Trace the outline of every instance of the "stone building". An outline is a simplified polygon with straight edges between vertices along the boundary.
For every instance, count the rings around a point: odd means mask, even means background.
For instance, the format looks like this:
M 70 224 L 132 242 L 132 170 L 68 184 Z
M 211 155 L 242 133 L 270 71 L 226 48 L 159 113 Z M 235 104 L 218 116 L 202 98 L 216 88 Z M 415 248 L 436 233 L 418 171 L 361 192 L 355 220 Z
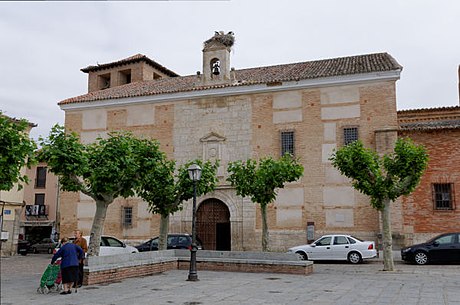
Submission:
M 14 255 L 17 251 L 18 240 L 21 234 L 20 219 L 25 208 L 24 197 L 24 188 L 20 189 L 17 182 L 10 191 L 0 191 L 0 226 L 1 230 L 0 243 L 0 256 L 7 256 Z M 28 128 L 25 132 L 29 135 L 31 128 L 38 126 L 33 123 L 29 123 Z M 21 175 L 26 174 L 26 167 L 21 169 Z M 12 121 L 19 121 L 15 118 L 8 118 Z M 6 117 L 4 114 L 0 114 L 1 115 Z
M 65 126 L 80 135 L 82 142 L 89 143 L 113 130 L 129 130 L 136 134 L 157 138 L 167 155 L 181 163 L 197 158 L 220 160 L 219 177 L 220 183 L 216 191 L 198 199 L 197 224 L 198 234 L 206 249 L 233 250 L 260 250 L 261 221 L 257 206 L 248 199 L 236 196 L 235 190 L 225 181 L 227 162 L 269 156 L 277 157 L 286 152 L 290 152 L 300 159 L 305 169 L 304 177 L 280 190 L 276 202 L 269 206 L 268 215 L 271 250 L 283 250 L 295 244 L 303 243 L 324 233 L 345 232 L 367 239 L 375 239 L 379 231 L 379 214 L 370 207 L 368 199 L 352 188 L 348 181 L 333 168 L 328 159 L 335 148 L 360 138 L 365 144 L 381 153 L 390 151 L 397 137 L 398 121 L 396 107 L 395 83 L 399 79 L 402 68 L 387 52 L 255 68 L 235 69 L 230 65 L 231 46 L 226 40 L 231 34 L 218 33 L 205 42 L 203 50 L 203 70 L 195 75 L 180 76 L 145 56 L 140 54 L 115 62 L 84 68 L 83 72 L 88 73 L 88 93 L 62 101 L 58 104 L 65 112 Z M 146 203 L 137 198 L 118 199 L 109 206 L 104 232 L 132 242 L 149 238 L 159 232 L 159 217 L 148 214 Z M 68 235 L 77 227 L 89 234 L 96 206 L 89 197 L 75 193 L 63 193 L 61 197 L 61 234 Z M 170 217 L 170 232 L 191 232 L 191 205 L 188 201 L 182 210 Z M 400 232 L 403 226 L 400 202 L 394 205 L 395 232 Z
M 398 111 L 398 118 L 401 129 L 398 134 L 402 137 L 409 137 L 417 143 L 426 146 L 429 156 L 428 167 L 419 185 L 413 193 L 402 200 L 403 208 L 403 230 L 407 244 L 423 242 L 435 235 L 446 232 L 460 231 L 460 211 L 458 207 L 460 200 L 460 106 L 429 109 L 421 109 Z
M 25 239 L 33 242 L 39 241 L 44 238 L 51 238 L 58 239 L 57 232 L 59 231 L 57 219 L 58 219 L 58 184 L 57 177 L 49 171 L 46 163 L 41 162 L 25 170 L 26 174 L 29 178 L 31 182 L 24 186 L 24 199 L 25 207 L 21 213 L 20 224 L 20 233 Z

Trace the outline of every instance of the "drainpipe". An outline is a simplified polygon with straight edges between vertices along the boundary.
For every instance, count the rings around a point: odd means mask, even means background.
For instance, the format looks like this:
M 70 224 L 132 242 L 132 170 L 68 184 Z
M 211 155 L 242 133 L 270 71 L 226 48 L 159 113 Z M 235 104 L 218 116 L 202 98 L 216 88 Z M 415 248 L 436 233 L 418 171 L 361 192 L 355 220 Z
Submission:
M 55 236 L 53 236 L 53 239 L 58 239 L 55 241 L 58 241 L 60 236 L 58 238 L 58 236 L 60 233 L 60 187 L 59 180 L 57 180 L 57 187 L 56 198 L 55 217 L 55 222 L 54 226 L 55 230 Z
M 0 201 L 2 204 L 1 214 L 0 217 L 1 217 L 0 220 L 0 235 L 3 231 L 3 227 L 4 213 L 4 207 L 6 203 L 5 201 L 0 200 Z M 0 238 L 0 256 L 1 254 L 3 242 Z

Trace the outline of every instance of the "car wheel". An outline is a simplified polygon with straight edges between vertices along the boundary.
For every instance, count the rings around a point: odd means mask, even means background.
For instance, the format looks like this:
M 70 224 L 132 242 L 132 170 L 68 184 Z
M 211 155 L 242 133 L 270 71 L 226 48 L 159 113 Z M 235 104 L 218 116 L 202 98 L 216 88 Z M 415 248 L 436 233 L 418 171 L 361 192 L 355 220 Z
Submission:
M 19 253 L 23 256 L 26 256 L 27 254 L 27 252 L 26 251 Z
M 428 263 L 428 257 L 426 253 L 421 251 L 417 252 L 416 251 L 414 258 L 416 264 L 420 265 L 424 265 Z
M 52 254 L 53 253 L 53 249 L 51 248 L 48 249 L 48 254 Z
M 357 252 L 352 252 L 348 254 L 348 261 L 353 264 L 357 264 L 361 262 L 362 260 L 362 259 L 361 255 Z
M 308 260 L 308 257 L 306 253 L 300 251 L 296 252 L 296 253 L 301 260 Z
M 38 251 L 36 248 L 32 248 L 32 252 L 35 254 L 39 252 Z

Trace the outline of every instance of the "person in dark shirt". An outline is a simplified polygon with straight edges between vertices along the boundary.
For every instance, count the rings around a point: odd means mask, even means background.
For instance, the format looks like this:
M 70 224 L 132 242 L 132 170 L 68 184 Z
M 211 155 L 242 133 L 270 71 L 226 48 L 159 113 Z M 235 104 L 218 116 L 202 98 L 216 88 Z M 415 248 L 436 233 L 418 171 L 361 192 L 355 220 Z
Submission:
M 61 248 L 52 256 L 51 264 L 54 264 L 57 259 L 61 257 L 61 264 L 60 266 L 61 270 L 62 282 L 65 290 L 60 293 L 62 294 L 70 294 L 73 284 L 78 281 L 78 272 L 79 264 L 80 260 L 84 258 L 84 253 L 81 247 L 69 242 L 68 238 L 65 237 L 61 239 Z
M 88 249 L 87 241 L 86 240 L 82 235 L 81 231 L 76 229 L 74 233 L 75 239 L 73 243 L 81 247 L 86 256 L 86 254 Z M 79 275 L 78 282 L 76 285 L 78 288 L 82 286 L 83 282 L 83 278 L 84 272 L 83 273 L 84 265 L 84 258 L 80 260 L 79 265 Z

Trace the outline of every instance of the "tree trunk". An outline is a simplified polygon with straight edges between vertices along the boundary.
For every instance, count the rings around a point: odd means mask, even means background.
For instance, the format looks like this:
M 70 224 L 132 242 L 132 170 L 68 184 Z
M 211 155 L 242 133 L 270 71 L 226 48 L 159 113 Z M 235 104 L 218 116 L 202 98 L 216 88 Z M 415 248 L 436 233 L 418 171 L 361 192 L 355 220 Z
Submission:
M 262 251 L 264 252 L 268 252 L 269 250 L 269 235 L 267 221 L 267 205 L 263 205 L 261 204 L 262 228 Z
M 392 241 L 391 218 L 391 203 L 390 199 L 385 199 L 383 203 L 384 203 L 384 208 L 381 212 L 382 227 L 383 233 L 382 231 L 383 243 L 383 253 L 384 267 L 383 271 L 394 271 L 394 265 L 392 249 Z
M 169 214 L 165 215 L 161 215 L 160 224 L 160 230 L 159 241 L 158 250 L 167 250 L 167 237 L 169 229 Z
M 88 247 L 88 256 L 98 256 L 99 254 L 101 239 L 102 232 L 104 225 L 107 209 L 110 202 L 108 203 L 105 201 L 96 200 L 96 211 L 92 226 L 90 235 L 90 239 Z

